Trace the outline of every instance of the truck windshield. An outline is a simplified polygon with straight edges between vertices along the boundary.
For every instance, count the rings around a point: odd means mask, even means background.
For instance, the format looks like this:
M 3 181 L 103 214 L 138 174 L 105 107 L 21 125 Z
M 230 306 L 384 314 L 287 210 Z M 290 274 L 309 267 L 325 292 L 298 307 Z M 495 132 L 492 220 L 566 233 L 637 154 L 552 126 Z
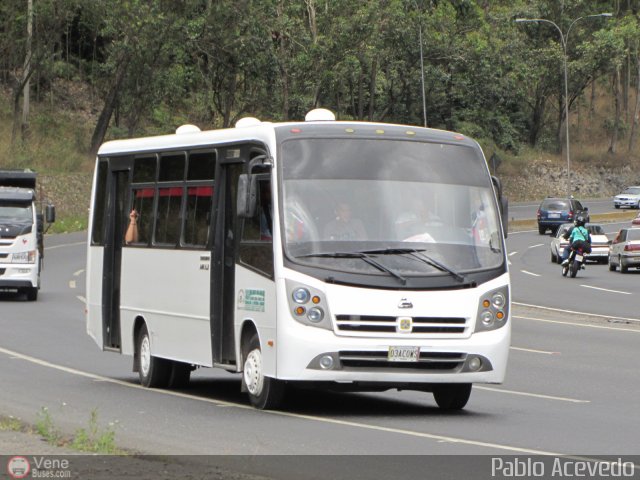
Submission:
M 17 202 L 2 202 L 0 205 L 0 223 L 31 223 L 33 219 L 32 207 L 31 203 Z
M 292 262 L 352 273 L 399 276 L 453 275 L 499 267 L 504 261 L 502 238 L 494 193 L 484 159 L 479 150 L 468 146 L 400 140 L 314 138 L 286 140 L 282 145 L 281 158 L 282 179 L 283 241 L 285 253 Z M 426 262 L 412 252 L 422 252 L 433 262 Z M 382 266 L 363 260 L 363 252 Z

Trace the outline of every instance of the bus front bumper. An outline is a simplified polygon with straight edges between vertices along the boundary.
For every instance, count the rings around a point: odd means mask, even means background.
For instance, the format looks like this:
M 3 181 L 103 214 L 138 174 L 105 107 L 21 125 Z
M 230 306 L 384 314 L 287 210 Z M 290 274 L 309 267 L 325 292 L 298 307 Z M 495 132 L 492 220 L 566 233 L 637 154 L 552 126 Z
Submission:
M 0 289 L 13 289 L 34 287 L 38 287 L 38 273 L 37 264 L 5 264 L 0 264 Z
M 408 384 L 418 388 L 421 383 L 427 390 L 430 383 L 502 383 L 505 376 L 510 340 L 510 318 L 505 326 L 496 330 L 474 334 L 467 338 L 451 339 L 380 339 L 345 337 L 337 336 L 333 332 L 310 328 L 294 329 L 289 332 L 290 338 L 280 341 L 277 363 L 277 378 L 285 380 L 296 380 L 316 382 L 335 382 L 343 384 L 373 383 L 388 384 L 390 388 Z M 402 353 L 413 352 L 413 358 L 403 358 Z

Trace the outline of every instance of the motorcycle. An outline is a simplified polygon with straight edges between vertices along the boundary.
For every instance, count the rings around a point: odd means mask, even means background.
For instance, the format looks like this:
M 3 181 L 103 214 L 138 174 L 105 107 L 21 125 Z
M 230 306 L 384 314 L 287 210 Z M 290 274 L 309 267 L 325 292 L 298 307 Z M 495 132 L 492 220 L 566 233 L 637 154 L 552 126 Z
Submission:
M 568 273 L 571 278 L 575 278 L 579 270 L 585 268 L 584 266 L 586 255 L 590 250 L 586 246 L 580 242 L 576 242 L 580 243 L 572 247 L 568 258 L 568 262 L 562 264 L 562 275 L 566 277 Z

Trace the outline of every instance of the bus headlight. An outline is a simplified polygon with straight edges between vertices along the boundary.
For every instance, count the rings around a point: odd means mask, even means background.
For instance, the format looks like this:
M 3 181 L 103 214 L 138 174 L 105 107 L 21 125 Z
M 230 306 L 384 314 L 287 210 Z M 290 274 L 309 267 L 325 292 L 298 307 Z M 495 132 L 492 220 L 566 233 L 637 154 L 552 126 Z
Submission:
M 293 301 L 299 304 L 304 304 L 308 302 L 311 297 L 309 291 L 305 288 L 296 288 L 292 293 L 292 297 Z
M 323 328 L 330 330 L 333 329 L 326 299 L 323 292 L 317 289 L 290 280 L 286 280 L 286 289 L 288 293 L 287 297 L 292 318 L 305 325 Z
M 22 263 L 20 264 L 31 263 L 31 264 L 35 263 L 36 255 L 36 250 L 31 251 L 14 253 L 12 255 L 12 263 Z
M 480 298 L 476 320 L 475 332 L 489 331 L 500 328 L 506 324 L 509 316 L 509 291 L 507 286 L 505 286 L 486 293 Z

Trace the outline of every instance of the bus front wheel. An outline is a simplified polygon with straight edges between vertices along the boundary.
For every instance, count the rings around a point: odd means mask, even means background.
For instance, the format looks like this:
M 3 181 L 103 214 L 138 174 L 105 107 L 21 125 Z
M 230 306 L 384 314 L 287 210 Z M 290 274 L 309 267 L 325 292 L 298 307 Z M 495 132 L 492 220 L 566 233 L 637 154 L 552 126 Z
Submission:
M 139 378 L 142 385 L 149 388 L 162 388 L 167 387 L 170 378 L 171 370 L 171 366 L 170 361 L 162 358 L 152 356 L 150 339 L 147 327 L 143 325 L 140 330 L 137 339 L 137 353 L 139 361 Z
M 259 338 L 256 332 L 251 338 L 245 348 L 244 357 L 243 380 L 244 386 L 248 393 L 251 404 L 258 409 L 273 409 L 278 407 L 281 403 L 284 396 L 284 383 L 278 380 L 264 375 L 263 364 L 263 359 L 260 346 Z
M 472 388 L 472 384 L 443 384 L 435 386 L 433 392 L 434 399 L 440 408 L 446 410 L 460 410 L 464 408 L 469 400 Z

